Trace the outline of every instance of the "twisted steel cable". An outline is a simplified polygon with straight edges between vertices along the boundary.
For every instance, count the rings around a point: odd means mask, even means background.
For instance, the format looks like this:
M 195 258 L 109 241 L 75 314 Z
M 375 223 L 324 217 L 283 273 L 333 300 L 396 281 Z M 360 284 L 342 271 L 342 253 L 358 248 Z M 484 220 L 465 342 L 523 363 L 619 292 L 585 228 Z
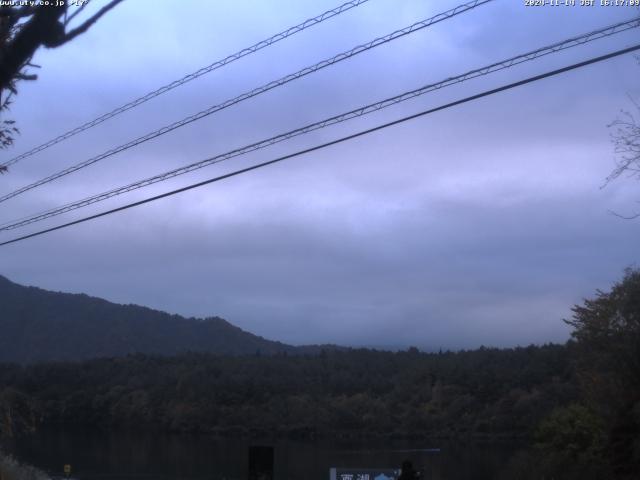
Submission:
M 236 149 L 123 186 L 62 206 L 0 225 L 0 231 L 8 231 L 56 216 L 178 176 L 252 152 L 298 136 L 307 133 L 363 116 L 439 89 L 492 73 L 551 54 L 626 31 L 640 26 L 640 17 L 638 17 L 571 38 L 498 62 L 434 83 L 329 118 Z
M 567 72 L 623 55 L 640 50 L 640 43 L 632 46 L 551 71 L 508 84 L 432 108 L 404 117 L 321 144 L 270 160 L 260 163 L 183 187 L 92 215 L 5 241 L 0 243 L 0 247 L 11 244 L 93 220 L 149 203 L 197 188 L 214 183 L 255 170 L 294 158 L 360 137 L 440 111 L 470 102 Z
M 427 19 L 415 23 L 409 26 L 373 40 L 293 73 L 273 81 L 206 109 L 137 138 L 133 140 L 88 159 L 0 197 L 0 203 L 33 189 L 96 163 L 104 159 L 165 134 L 246 100 L 303 77 L 377 47 L 473 9 L 494 0 L 474 0 Z

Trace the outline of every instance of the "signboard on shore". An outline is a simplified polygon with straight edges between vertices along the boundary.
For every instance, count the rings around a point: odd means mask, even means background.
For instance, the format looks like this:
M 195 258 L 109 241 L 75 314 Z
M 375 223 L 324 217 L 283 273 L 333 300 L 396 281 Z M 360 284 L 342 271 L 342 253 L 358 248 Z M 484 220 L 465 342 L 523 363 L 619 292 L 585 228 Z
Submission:
M 346 468 L 330 468 L 330 480 L 396 480 L 400 473 L 400 471 L 395 469 L 378 469 L 364 468 L 360 469 Z

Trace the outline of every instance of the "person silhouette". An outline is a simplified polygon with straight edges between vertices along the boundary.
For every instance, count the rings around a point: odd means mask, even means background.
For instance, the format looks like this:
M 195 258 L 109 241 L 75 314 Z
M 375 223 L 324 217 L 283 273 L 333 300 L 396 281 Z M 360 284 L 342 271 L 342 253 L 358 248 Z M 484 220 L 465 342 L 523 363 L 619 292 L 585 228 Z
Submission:
M 414 470 L 411 460 L 406 460 L 402 462 L 401 473 L 397 480 L 415 480 L 420 478 L 419 473 Z

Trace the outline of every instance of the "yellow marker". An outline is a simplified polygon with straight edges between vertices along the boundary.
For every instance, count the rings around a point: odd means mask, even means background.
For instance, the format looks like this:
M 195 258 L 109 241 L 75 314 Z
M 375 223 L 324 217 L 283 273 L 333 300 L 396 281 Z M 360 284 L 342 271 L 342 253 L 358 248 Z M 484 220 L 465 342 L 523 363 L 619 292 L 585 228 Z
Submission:
M 67 476 L 71 474 L 71 465 L 67 464 L 65 464 L 64 467 L 64 472 Z

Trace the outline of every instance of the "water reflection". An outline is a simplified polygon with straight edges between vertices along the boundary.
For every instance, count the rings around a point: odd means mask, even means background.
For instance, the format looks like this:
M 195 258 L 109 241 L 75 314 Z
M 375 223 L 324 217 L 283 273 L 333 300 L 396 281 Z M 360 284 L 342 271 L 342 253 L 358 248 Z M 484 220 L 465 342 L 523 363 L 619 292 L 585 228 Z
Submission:
M 285 480 L 327 480 L 330 467 L 359 468 L 399 468 L 403 460 L 409 458 L 417 468 L 424 469 L 427 479 L 485 480 L 496 479 L 516 449 L 513 444 L 436 442 L 419 442 L 403 440 L 323 441 L 221 439 L 203 435 L 138 434 L 118 432 L 80 431 L 45 431 L 16 441 L 8 447 L 20 460 L 38 467 L 54 475 L 61 474 L 64 463 L 72 465 L 74 477 L 83 480 L 101 479 L 136 480 L 148 478 L 172 480 L 194 480 L 247 479 L 248 447 L 252 444 L 266 444 L 275 446 L 275 478 Z

